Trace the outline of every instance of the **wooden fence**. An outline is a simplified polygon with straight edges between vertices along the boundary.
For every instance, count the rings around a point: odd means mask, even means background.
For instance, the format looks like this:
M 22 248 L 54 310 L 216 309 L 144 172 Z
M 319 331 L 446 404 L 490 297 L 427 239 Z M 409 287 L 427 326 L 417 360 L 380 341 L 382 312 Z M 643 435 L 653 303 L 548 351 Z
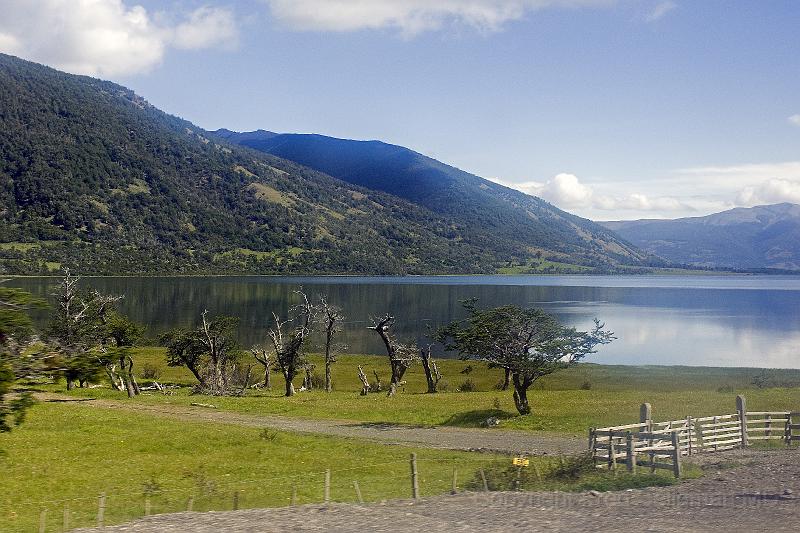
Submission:
M 595 464 L 599 467 L 615 468 L 619 463 L 624 463 L 629 471 L 634 472 L 640 467 L 648 467 L 653 471 L 660 468 L 672 470 L 676 478 L 681 476 L 681 457 L 736 448 L 744 448 L 754 441 L 765 440 L 782 440 L 788 445 L 800 440 L 800 412 L 777 411 L 765 412 L 747 412 L 744 396 L 736 396 L 736 413 L 702 417 L 688 416 L 684 419 L 661 422 L 653 422 L 651 404 L 642 404 L 639 423 L 601 428 L 590 428 L 589 433 L 589 447 Z

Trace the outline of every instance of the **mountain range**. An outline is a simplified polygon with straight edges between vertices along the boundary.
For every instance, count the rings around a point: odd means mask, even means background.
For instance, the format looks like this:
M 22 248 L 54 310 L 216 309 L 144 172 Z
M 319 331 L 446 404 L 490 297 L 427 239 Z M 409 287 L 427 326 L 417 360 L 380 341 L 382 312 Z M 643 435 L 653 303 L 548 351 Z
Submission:
M 469 174 L 404 148 L 373 141 L 363 143 L 316 136 L 207 132 L 189 122 L 160 111 L 132 91 L 115 83 L 65 73 L 0 53 L 0 269 L 8 273 L 43 274 L 65 267 L 87 274 L 330 273 L 391 274 L 489 273 L 510 265 L 567 264 L 604 272 L 663 263 L 602 226 L 558 209 L 544 201 Z
M 223 129 L 213 132 L 221 138 L 304 165 L 349 183 L 402 198 L 448 219 L 464 229 L 467 241 L 481 247 L 501 247 L 517 257 L 536 252 L 547 254 L 551 258 L 584 265 L 601 266 L 609 258 L 622 264 L 646 261 L 647 256 L 619 239 L 604 227 L 561 210 L 541 199 L 476 176 L 406 148 L 378 141 L 360 141 L 305 134 L 278 134 L 263 130 L 240 133 Z
M 748 208 L 737 208 L 706 216 L 664 220 L 642 220 L 602 222 L 604 226 L 614 231 L 625 239 L 647 251 L 675 263 L 705 267 L 739 269 L 767 269 L 800 270 L 800 205 L 782 203 Z

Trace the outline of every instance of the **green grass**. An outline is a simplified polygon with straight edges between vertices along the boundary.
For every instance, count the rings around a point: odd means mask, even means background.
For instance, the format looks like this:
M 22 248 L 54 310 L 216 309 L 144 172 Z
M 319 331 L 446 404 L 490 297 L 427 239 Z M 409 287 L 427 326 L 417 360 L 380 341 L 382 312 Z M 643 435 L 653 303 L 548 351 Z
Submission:
M 497 273 L 511 275 L 527 274 L 548 273 L 557 272 L 562 274 L 567 273 L 580 273 L 590 271 L 591 267 L 562 262 L 553 261 L 545 259 L 535 259 L 526 264 L 514 265 L 507 267 L 502 267 L 497 269 Z
M 0 250 L 13 250 L 23 252 L 27 252 L 31 250 L 38 249 L 42 246 L 38 243 L 14 242 L 4 242 L 0 244 Z
M 163 348 L 140 348 L 136 360 L 139 371 L 146 364 L 160 368 L 162 373 L 159 381 L 188 385 L 172 396 L 157 394 L 141 396 L 131 400 L 108 388 L 76 390 L 73 396 L 117 398 L 123 401 L 185 405 L 199 401 L 211 403 L 224 410 L 253 414 L 274 414 L 310 418 L 323 418 L 416 425 L 449 425 L 473 427 L 490 416 L 503 418 L 502 427 L 525 430 L 584 434 L 588 428 L 628 423 L 638 420 L 639 407 L 642 402 L 651 402 L 655 420 L 679 419 L 688 415 L 699 416 L 735 412 L 735 394 L 745 394 L 749 410 L 770 410 L 797 409 L 800 405 L 800 370 L 768 370 L 737 368 L 720 368 L 582 365 L 544 379 L 528 393 L 534 413 L 527 416 L 517 416 L 510 392 L 494 389 L 501 377 L 500 370 L 491 370 L 481 363 L 447 360 L 438 361 L 448 390 L 435 395 L 425 394 L 425 377 L 419 365 L 412 367 L 405 376 L 407 383 L 396 397 L 388 398 L 383 393 L 360 396 L 356 367 L 360 364 L 373 382 L 372 370 L 377 370 L 385 384 L 390 377 L 385 357 L 342 355 L 333 368 L 334 392 L 329 394 L 316 390 L 299 393 L 290 399 L 282 396 L 282 376 L 274 372 L 272 391 L 250 391 L 246 397 L 202 399 L 190 394 L 191 376 L 184 368 L 165 367 Z M 474 383 L 478 392 L 455 392 L 467 378 Z M 750 383 L 757 376 L 765 380 L 767 387 L 757 388 Z M 322 361 L 312 356 L 318 372 L 322 372 Z M 51 390 L 64 390 L 61 384 L 47 387 Z M 462 373 L 469 365 L 473 369 L 468 374 Z
M 107 493 L 106 524 L 118 523 L 142 516 L 149 486 L 153 513 L 185 510 L 188 498 L 195 496 L 194 510 L 230 510 L 234 491 L 239 491 L 240 508 L 287 505 L 290 500 L 292 485 L 296 485 L 298 503 L 320 502 L 323 498 L 324 469 L 332 469 L 332 501 L 355 501 L 352 481 L 358 480 L 364 498 L 370 501 L 409 496 L 409 453 L 415 451 L 419 458 L 420 486 L 423 496 L 449 491 L 454 464 L 462 473 L 463 479 L 471 478 L 480 467 L 509 461 L 498 456 L 381 445 L 340 438 L 315 437 L 214 423 L 187 422 L 66 403 L 36 404 L 22 426 L 0 437 L 2 481 L 0 485 L 0 531 L 34 531 L 42 508 L 48 508 L 48 531 L 59 531 L 65 504 L 69 507 L 71 527 L 92 525 L 97 507 L 97 494 Z

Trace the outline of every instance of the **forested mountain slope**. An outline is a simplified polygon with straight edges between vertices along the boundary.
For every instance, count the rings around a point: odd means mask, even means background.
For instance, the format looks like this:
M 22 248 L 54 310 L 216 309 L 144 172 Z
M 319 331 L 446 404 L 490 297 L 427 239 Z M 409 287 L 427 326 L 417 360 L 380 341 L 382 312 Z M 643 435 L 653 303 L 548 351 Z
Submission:
M 348 182 L 401 197 L 441 215 L 449 217 L 466 230 L 465 240 L 482 247 L 495 246 L 517 256 L 539 251 L 551 258 L 585 265 L 602 266 L 615 263 L 638 264 L 644 261 L 658 262 L 622 240 L 602 226 L 563 211 L 540 199 L 473 175 L 406 148 L 377 141 L 356 141 L 317 135 L 295 134 L 278 134 L 263 130 L 240 133 L 222 129 L 213 133 L 230 141 L 297 162 Z
M 285 159 L 237 146 L 214 137 L 188 122 L 159 111 L 130 90 L 110 82 L 67 74 L 6 55 L 0 55 L 0 266 L 7 273 L 36 274 L 68 266 L 83 274 L 202 273 L 466 273 L 491 272 L 504 263 L 524 258 L 542 247 L 533 238 L 527 246 L 477 230 L 451 217 L 390 194 L 347 183 Z M 610 255 L 590 241 L 575 256 L 608 267 L 634 255 Z

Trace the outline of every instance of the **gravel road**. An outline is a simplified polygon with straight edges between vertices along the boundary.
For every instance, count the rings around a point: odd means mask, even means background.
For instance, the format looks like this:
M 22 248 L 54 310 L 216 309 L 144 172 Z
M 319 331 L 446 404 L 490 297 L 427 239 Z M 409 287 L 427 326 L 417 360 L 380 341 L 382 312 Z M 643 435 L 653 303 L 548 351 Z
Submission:
M 417 501 L 400 500 L 368 505 L 334 504 L 327 508 L 321 505 L 209 513 L 181 513 L 149 517 L 129 524 L 104 528 L 102 532 L 151 533 L 193 532 L 202 533 L 227 533 L 301 531 L 490 532 L 515 530 L 536 531 L 650 531 L 654 532 L 737 531 L 798 531 L 800 524 L 800 453 L 794 450 L 726 452 L 703 457 L 706 476 L 670 487 L 653 488 L 613 493 L 468 493 L 424 499 Z
M 53 394 L 38 394 L 38 399 L 45 401 L 68 401 L 87 408 L 99 408 L 131 411 L 144 413 L 187 421 L 204 421 L 305 433 L 364 439 L 389 444 L 398 444 L 431 448 L 539 455 L 553 455 L 577 453 L 586 450 L 587 442 L 582 437 L 553 433 L 516 431 L 497 428 L 488 429 L 445 427 L 417 427 L 401 425 L 363 423 L 344 420 L 309 419 L 268 415 L 243 414 L 202 407 L 167 405 L 155 405 L 109 400 L 77 400 L 68 396 Z

